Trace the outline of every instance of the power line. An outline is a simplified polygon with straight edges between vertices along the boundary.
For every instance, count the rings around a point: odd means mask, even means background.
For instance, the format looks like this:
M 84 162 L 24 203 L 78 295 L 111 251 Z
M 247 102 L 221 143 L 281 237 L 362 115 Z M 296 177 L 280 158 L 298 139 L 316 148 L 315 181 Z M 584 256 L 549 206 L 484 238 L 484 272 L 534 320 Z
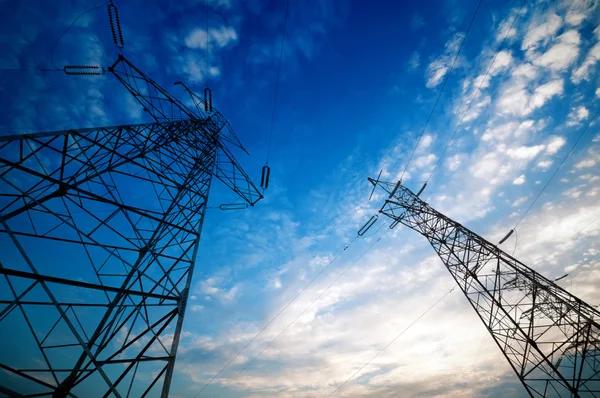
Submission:
M 58 69 L 38 68 L 40 69 L 30 68 L 0 68 L 0 71 L 4 71 L 25 72 L 63 72 L 63 70 Z
M 454 291 L 455 287 L 450 290 L 441 297 L 430 307 L 417 318 L 407 327 L 402 331 L 395 337 L 384 347 L 374 356 L 362 366 L 332 393 L 328 397 L 332 396 L 338 391 L 342 388 L 357 374 L 367 366 L 400 337 L 413 326 L 430 311 L 438 304 L 447 296 Z
M 285 39 L 285 35 L 287 23 L 289 8 L 289 0 L 286 0 L 286 5 L 284 19 L 282 34 L 280 51 L 278 67 L 273 105 L 270 127 L 266 164 L 267 166 L 269 160 L 271 148 L 273 130 L 275 117 L 278 94 L 280 76 L 282 63 L 282 58 L 284 49 Z
M 209 42 L 210 44 L 209 37 L 209 2 L 210 1 L 206 0 L 206 52 L 206 74 L 205 87 L 208 87 L 209 81 L 210 70 L 209 59 Z
M 447 142 L 445 147 L 429 175 L 426 181 L 427 184 L 434 173 L 441 161 L 455 136 L 463 122 L 472 105 L 479 94 L 481 89 L 487 78 L 503 46 L 521 13 L 525 3 L 525 0 L 523 0 L 519 9 L 512 22 L 503 39 L 499 45 L 497 50 L 486 72 L 477 89 L 471 99 L 468 105 L 454 131 Z M 508 69 L 507 67 L 503 73 Z
M 365 251 L 340 274 L 324 291 L 320 293 L 318 297 L 311 302 L 301 313 L 296 316 L 293 321 L 289 324 L 272 340 L 251 360 L 247 363 L 245 367 L 241 370 L 225 385 L 221 389 L 213 398 L 215 398 L 221 394 L 221 392 L 240 376 L 239 375 L 249 368 L 252 363 L 261 356 L 264 351 L 265 351 L 276 341 L 309 309 L 333 286 L 345 275 L 347 271 L 351 268 L 368 252 L 376 245 L 389 230 L 388 228 L 385 233 L 368 247 Z M 387 225 L 384 223 L 376 232 L 380 230 Z
M 229 361 L 216 375 L 212 377 L 210 381 L 204 385 L 204 387 L 193 397 L 195 398 L 207 387 L 237 358 L 282 314 L 304 291 L 313 284 L 314 281 L 339 257 L 359 238 L 356 236 L 335 256 L 303 287 L 275 316 Z
M 592 260 L 587 266 L 584 266 L 580 267 L 580 271 L 576 274 L 571 277 L 570 279 L 571 283 L 576 278 L 580 276 L 584 273 L 588 271 L 593 268 L 597 264 L 594 264 L 594 261 L 597 261 L 600 256 L 600 255 L 596 255 Z
M 541 190 L 515 225 L 514 228 L 516 228 L 528 213 L 548 186 L 553 179 L 564 164 L 590 126 L 597 116 L 600 110 L 600 107 L 598 107 L 593 116 L 589 120 L 587 124 L 569 151 Z
M 468 36 L 474 22 L 476 16 L 481 6 L 482 0 L 480 0 L 472 17 L 470 23 L 457 52 L 450 69 L 446 75 L 443 82 L 433 107 L 419 136 L 402 174 L 400 179 L 401 181 L 409 166 L 412 159 L 417 149 L 421 139 L 432 117 L 442 95 L 444 91 L 446 85 L 459 57 L 464 44 Z
M 70 25 L 58 38 L 55 42 L 51 51 L 51 62 L 54 67 L 58 70 L 60 70 L 60 68 L 58 68 L 54 62 L 54 53 L 57 46 L 59 42 L 63 37 L 73 26 L 78 19 L 82 16 L 92 11 L 96 10 L 109 4 L 113 2 L 111 1 L 107 1 L 102 4 L 89 9 L 81 13 L 74 19 Z

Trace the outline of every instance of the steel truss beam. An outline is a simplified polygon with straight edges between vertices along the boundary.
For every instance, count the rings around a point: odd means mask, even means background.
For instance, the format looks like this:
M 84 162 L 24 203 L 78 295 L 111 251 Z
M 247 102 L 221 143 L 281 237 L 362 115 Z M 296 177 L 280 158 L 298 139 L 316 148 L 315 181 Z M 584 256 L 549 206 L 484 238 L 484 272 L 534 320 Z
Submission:
M 213 174 L 252 206 L 263 197 L 226 146 L 240 143 L 221 114 L 207 115 L 191 111 L 121 56 L 110 70 L 155 119 L 155 123 L 81 129 L 0 137 L 0 314 L 0 392 L 11 395 L 67 397 L 110 396 L 119 397 L 168 396 Z
M 438 212 L 403 185 L 377 181 L 370 178 L 372 184 L 383 188 L 390 195 L 380 210 L 382 214 L 418 232 L 428 240 L 473 307 L 531 397 L 600 397 L 600 314 L 597 310 L 462 225 Z

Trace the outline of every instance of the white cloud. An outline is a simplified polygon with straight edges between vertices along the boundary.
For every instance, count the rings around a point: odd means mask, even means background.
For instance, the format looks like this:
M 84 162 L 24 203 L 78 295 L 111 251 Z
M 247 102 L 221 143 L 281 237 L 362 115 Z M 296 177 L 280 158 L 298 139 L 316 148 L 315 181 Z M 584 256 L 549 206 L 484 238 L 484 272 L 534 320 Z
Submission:
M 462 163 L 462 158 L 464 157 L 460 154 L 456 154 L 447 158 L 446 162 L 446 166 L 450 171 L 454 171 L 458 170 Z
M 538 68 L 535 66 L 529 63 L 522 63 L 513 70 L 512 75 L 516 77 L 527 78 L 525 79 L 531 80 L 535 79 L 538 75 Z
M 589 81 L 596 64 L 600 59 L 600 43 L 598 43 L 591 48 L 583 62 L 580 66 L 573 71 L 571 78 L 572 81 L 577 84 L 583 81 Z
M 418 68 L 421 64 L 420 57 L 420 53 L 417 51 L 413 51 L 410 57 L 408 62 L 409 66 L 409 70 L 414 70 Z
M 197 28 L 192 31 L 185 39 L 185 43 L 187 47 L 192 48 L 206 48 L 207 44 L 207 39 L 208 35 L 205 29 Z
M 531 98 L 529 106 L 529 112 L 535 109 L 540 108 L 549 100 L 554 96 L 562 95 L 564 88 L 563 83 L 563 79 L 556 79 L 540 86 L 535 89 L 534 93 Z
M 557 71 L 566 69 L 577 59 L 579 52 L 580 38 L 579 33 L 575 30 L 570 30 L 558 37 L 558 43 L 554 45 L 546 52 L 538 56 L 533 55 L 531 56 L 534 64 L 549 68 L 549 69 Z
M 537 109 L 543 107 L 545 103 L 554 97 L 562 94 L 564 90 L 564 81 L 560 77 L 538 86 L 530 95 L 528 87 L 528 79 L 516 78 L 504 85 L 497 100 L 497 107 L 503 113 L 524 116 L 528 115 Z
M 541 43 L 547 42 L 562 26 L 562 18 L 554 13 L 550 13 L 540 18 L 544 22 L 534 19 L 530 21 L 528 29 L 522 42 L 522 49 L 525 50 L 529 49 Z
M 595 10 L 598 5 L 598 0 L 565 0 L 565 4 L 569 6 L 565 19 L 566 23 L 573 26 L 579 26 L 585 20 L 589 17 L 593 15 Z
M 237 42 L 238 38 L 236 30 L 232 27 L 225 26 L 221 26 L 217 28 L 210 28 L 208 34 L 210 41 L 209 45 L 221 48 L 233 43 Z M 201 28 L 197 28 L 192 30 L 185 39 L 185 43 L 187 47 L 197 49 L 206 49 L 207 45 L 207 31 Z
M 217 298 L 224 302 L 229 302 L 233 301 L 236 297 L 238 293 L 240 288 L 239 284 L 236 284 L 229 288 L 222 286 L 224 279 L 221 275 L 221 277 L 214 277 L 208 278 L 204 280 L 199 281 L 195 288 L 194 293 L 202 294 L 210 298 Z
M 548 142 L 546 146 L 546 153 L 550 155 L 557 153 L 562 147 L 566 142 L 566 141 L 563 137 L 559 136 L 550 136 Z
M 521 184 L 525 183 L 526 179 L 525 175 L 520 175 L 520 176 L 513 180 L 513 184 L 516 185 L 523 185 Z
M 522 160 L 526 160 L 528 161 L 536 157 L 539 153 L 545 149 L 545 145 L 537 145 L 533 146 L 522 146 L 515 148 L 510 149 L 506 152 L 509 157 L 515 159 Z
M 498 53 L 489 73 L 493 76 L 510 66 L 513 62 L 513 58 L 511 52 L 507 50 L 505 50 Z
M 419 143 L 418 151 L 423 151 L 430 147 L 431 143 L 432 144 L 434 137 L 430 134 L 424 134 L 421 139 Z
M 514 207 L 518 207 L 525 203 L 526 202 L 528 198 L 527 196 L 523 196 L 514 201 L 512 205 Z
M 414 166 L 417 168 L 423 168 L 432 165 L 437 160 L 437 156 L 431 153 L 430 154 L 421 156 L 416 158 L 414 161 Z
M 566 124 L 568 126 L 575 126 L 581 124 L 582 121 L 587 119 L 589 116 L 589 111 L 586 107 L 582 106 L 580 106 L 572 108 L 568 116 L 568 120 Z
M 585 159 L 580 161 L 574 166 L 578 169 L 581 169 L 594 167 L 597 163 L 597 160 L 593 158 L 587 158 Z
M 548 160 L 544 161 L 542 161 L 538 162 L 537 167 L 542 170 L 544 171 L 548 169 L 553 163 L 552 161 Z
M 513 25 L 512 29 L 511 27 L 515 18 L 519 12 L 519 8 L 513 8 L 507 17 L 501 22 L 500 21 L 499 27 L 495 36 L 496 41 L 499 42 L 506 38 L 508 40 L 516 37 L 517 31 Z
M 464 37 L 464 33 L 456 33 L 445 45 L 445 50 L 443 55 L 434 60 L 428 65 L 426 86 L 429 88 L 433 88 L 440 84 L 450 69 L 458 51 L 460 44 Z M 457 60 L 457 66 L 461 61 Z

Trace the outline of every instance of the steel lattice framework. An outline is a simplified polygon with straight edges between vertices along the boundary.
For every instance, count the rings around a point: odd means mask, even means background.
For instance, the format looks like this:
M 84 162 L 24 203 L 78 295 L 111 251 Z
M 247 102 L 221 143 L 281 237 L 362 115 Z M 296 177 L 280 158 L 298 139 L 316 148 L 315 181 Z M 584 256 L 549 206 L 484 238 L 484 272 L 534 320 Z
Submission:
M 154 119 L 155 123 L 0 137 L 0 334 L 0 395 L 70 397 L 81 396 L 168 396 L 212 178 L 216 176 L 251 206 L 263 197 L 233 156 L 231 147 L 243 148 L 225 118 L 217 111 L 208 112 L 201 99 L 188 90 L 196 109 L 192 111 L 121 56 L 109 70 L 120 80 Z
M 600 313 L 595 309 L 470 230 L 435 210 L 399 182 L 394 184 L 368 178 L 373 185 L 382 187 L 389 195 L 379 212 L 392 219 L 391 229 L 400 223 L 416 231 L 427 238 L 473 307 L 531 397 L 600 397 Z

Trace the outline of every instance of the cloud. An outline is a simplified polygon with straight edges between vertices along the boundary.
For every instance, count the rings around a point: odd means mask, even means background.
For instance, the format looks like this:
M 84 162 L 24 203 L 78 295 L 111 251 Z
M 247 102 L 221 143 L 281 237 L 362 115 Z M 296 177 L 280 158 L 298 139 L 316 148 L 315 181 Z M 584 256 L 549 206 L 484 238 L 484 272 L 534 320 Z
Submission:
M 526 196 L 522 196 L 513 202 L 512 205 L 514 207 L 518 207 L 525 203 L 528 199 L 528 197 Z
M 408 62 L 409 66 L 409 70 L 413 70 L 418 69 L 421 64 L 419 51 L 413 51 L 410 57 Z
M 580 106 L 572 108 L 568 116 L 568 120 L 566 124 L 568 126 L 575 126 L 580 125 L 582 121 L 587 119 L 589 116 L 589 110 L 584 106 Z
M 525 175 L 520 175 L 520 176 L 513 180 L 513 184 L 516 185 L 520 185 L 524 184 L 526 180 Z
M 554 45 L 546 52 L 538 56 L 531 55 L 533 63 L 550 69 L 556 71 L 565 69 L 571 66 L 575 61 L 579 55 L 580 35 L 576 30 L 570 30 L 561 35 L 557 38 L 558 43 Z
M 550 136 L 549 139 L 548 143 L 546 145 L 546 153 L 550 155 L 557 153 L 564 145 L 566 142 L 565 138 L 564 138 L 560 136 Z
M 566 23 L 572 26 L 578 26 L 589 17 L 594 14 L 594 12 L 598 5 L 598 1 L 594 0 L 569 0 L 564 2 L 569 6 L 565 19 Z
M 528 50 L 548 42 L 553 35 L 561 28 L 563 23 L 562 18 L 555 13 L 549 12 L 548 14 L 532 19 L 529 24 L 529 27 L 523 39 L 521 48 L 524 50 Z
M 544 171 L 548 169 L 553 163 L 553 162 L 549 160 L 544 160 L 546 161 L 541 161 L 537 163 L 537 167 L 542 170 Z
M 533 146 L 521 146 L 516 148 L 512 148 L 507 151 L 507 155 L 511 158 L 521 160 L 525 160 L 529 161 L 536 157 L 539 153 L 543 151 L 546 147 L 545 145 L 535 145 Z
M 528 87 L 530 79 L 524 79 L 520 77 L 516 78 L 506 83 L 501 90 L 499 97 L 497 101 L 497 106 L 501 112 L 516 115 L 526 116 L 545 105 L 545 103 L 554 97 L 563 94 L 564 90 L 564 80 L 561 78 L 556 78 L 544 84 L 537 86 L 532 93 Z
M 519 11 L 519 8 L 513 8 L 510 12 L 508 16 L 500 22 L 495 38 L 498 43 L 505 39 L 510 40 L 516 37 L 517 30 L 513 25 L 512 29 L 511 26 L 516 16 Z
M 238 38 L 236 30 L 232 27 L 226 26 L 221 26 L 217 28 L 210 28 L 207 35 L 206 29 L 198 28 L 193 29 L 187 36 L 184 41 L 186 46 L 193 49 L 206 49 L 207 45 L 212 46 L 217 46 L 218 48 L 222 48 L 237 42 Z M 211 41 L 207 42 L 207 37 Z
M 581 65 L 574 70 L 572 74 L 571 79 L 573 83 L 577 84 L 583 81 L 588 81 L 591 79 L 591 75 L 596 65 L 600 59 L 600 43 L 596 43 L 589 51 L 586 57 Z
M 429 88 L 433 88 L 439 85 L 450 70 L 462 41 L 464 37 L 464 33 L 455 33 L 451 39 L 446 42 L 445 47 L 444 54 L 433 60 L 428 66 L 427 71 L 426 86 Z M 457 60 L 457 65 L 460 65 L 460 60 Z
M 509 67 L 513 62 L 513 58 L 511 52 L 507 50 L 503 50 L 498 53 L 494 62 L 489 72 L 490 75 L 493 76 L 497 74 L 501 71 Z

